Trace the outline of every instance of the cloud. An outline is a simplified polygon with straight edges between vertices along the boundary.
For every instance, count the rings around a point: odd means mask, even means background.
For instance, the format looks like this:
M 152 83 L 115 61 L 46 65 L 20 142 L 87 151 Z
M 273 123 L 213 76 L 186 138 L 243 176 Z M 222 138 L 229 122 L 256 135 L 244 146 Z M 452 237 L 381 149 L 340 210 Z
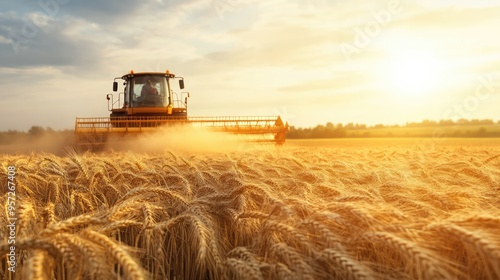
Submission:
M 419 12 L 407 13 L 402 12 L 402 17 L 395 22 L 400 28 L 417 27 L 421 29 L 459 30 L 464 28 L 479 27 L 484 27 L 484 25 L 489 23 L 498 22 L 497 16 L 500 12 L 500 5 L 492 7 L 471 7 L 467 8 L 455 7 L 445 7 L 430 9 L 423 9 Z
M 195 1 L 169 1 L 165 3 L 157 1 L 84 1 L 71 1 L 64 5 L 60 5 L 53 13 L 45 12 L 40 6 L 32 5 L 13 11 L 0 13 L 0 59 L 3 67 L 34 67 L 50 65 L 58 67 L 69 66 L 76 68 L 92 66 L 97 69 L 104 57 L 110 58 L 109 53 L 115 51 L 124 51 L 151 46 L 165 47 L 155 42 L 166 35 L 164 31 L 172 28 L 163 24 L 165 15 L 172 11 L 172 17 L 176 10 Z M 151 11 L 146 14 L 145 10 Z M 171 54 L 176 51 L 170 50 Z
M 59 67 L 66 66 L 78 67 L 92 65 L 98 65 L 99 59 L 99 45 L 92 41 L 92 37 L 86 36 L 78 36 L 79 34 L 68 32 L 69 28 L 85 24 L 72 18 L 55 19 L 47 21 L 44 26 L 33 24 L 32 18 L 35 14 L 27 14 L 27 15 L 8 18 L 11 32 L 5 32 L 6 28 L 3 28 L 2 37 L 7 37 L 11 44 L 0 44 L 0 59 L 3 67 L 24 68 L 30 67 L 51 66 Z M 6 22 L 0 18 L 0 26 L 5 26 Z

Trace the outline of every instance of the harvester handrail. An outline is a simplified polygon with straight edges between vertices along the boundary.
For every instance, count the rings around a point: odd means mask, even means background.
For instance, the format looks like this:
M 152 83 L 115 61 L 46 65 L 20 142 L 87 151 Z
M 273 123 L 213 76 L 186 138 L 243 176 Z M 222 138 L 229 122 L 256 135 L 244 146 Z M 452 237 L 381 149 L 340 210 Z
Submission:
M 114 122 L 121 122 L 140 121 L 151 122 L 155 121 L 170 122 L 177 122 L 181 121 L 190 122 L 263 122 L 276 121 L 278 117 L 274 116 L 228 116 L 206 117 L 172 117 L 164 118 L 166 117 L 148 116 L 143 116 L 141 117 L 112 117 L 114 118 L 107 117 L 85 118 L 76 118 L 76 122 L 77 126 L 82 125 L 111 124 L 109 123 Z
M 187 108 L 186 103 L 182 101 L 182 92 L 181 94 L 181 98 L 179 98 L 179 96 L 177 92 L 172 91 L 172 96 L 173 98 L 172 103 L 174 106 L 174 108 Z
M 279 116 L 228 116 L 206 117 L 164 117 L 152 116 L 130 117 L 126 116 L 122 117 L 76 118 L 75 132 L 81 139 L 90 139 L 94 142 L 108 134 L 132 134 L 157 131 L 160 126 L 173 126 L 187 124 L 196 126 L 209 128 L 216 131 L 227 132 L 233 134 L 248 135 L 252 134 L 259 135 L 274 135 L 272 139 L 262 140 L 265 142 L 275 142 L 280 144 L 284 143 L 286 133 L 288 130 L 288 123 L 284 124 Z M 87 142 L 81 141 L 85 144 Z
M 167 118 L 163 117 L 120 117 L 76 118 L 75 129 L 76 134 L 83 131 L 108 130 L 126 130 L 130 127 L 140 128 L 143 127 L 155 127 L 168 124 L 180 124 L 187 123 L 207 127 L 223 128 L 234 131 L 238 130 L 245 131 L 245 128 L 253 129 L 257 133 L 261 130 L 269 131 L 272 127 L 274 132 L 274 130 L 282 130 L 288 127 L 281 122 L 280 117 L 270 116 L 228 116 L 206 117 L 171 117 Z

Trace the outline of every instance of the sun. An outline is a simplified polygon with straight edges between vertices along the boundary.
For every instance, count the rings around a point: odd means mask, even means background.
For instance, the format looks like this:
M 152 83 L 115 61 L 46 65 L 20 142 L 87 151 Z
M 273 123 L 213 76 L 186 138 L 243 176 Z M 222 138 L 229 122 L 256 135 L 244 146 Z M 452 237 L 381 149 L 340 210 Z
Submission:
M 392 54 L 383 62 L 382 79 L 385 89 L 396 95 L 408 98 L 409 97 L 423 96 L 435 93 L 440 86 L 441 77 L 443 66 L 441 61 L 430 52 L 415 50 L 408 50 Z

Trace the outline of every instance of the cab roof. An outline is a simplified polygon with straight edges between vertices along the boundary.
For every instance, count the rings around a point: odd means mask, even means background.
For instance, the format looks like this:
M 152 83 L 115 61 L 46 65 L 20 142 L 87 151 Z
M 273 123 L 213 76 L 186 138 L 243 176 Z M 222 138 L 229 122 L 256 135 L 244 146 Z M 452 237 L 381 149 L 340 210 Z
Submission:
M 165 71 L 167 72 L 139 72 L 135 73 L 132 69 L 130 72 L 122 76 L 122 79 L 124 79 L 135 76 L 144 76 L 148 75 L 153 76 L 167 76 L 171 78 L 174 78 L 175 76 L 176 75 L 169 72 L 171 71 L 167 70 Z

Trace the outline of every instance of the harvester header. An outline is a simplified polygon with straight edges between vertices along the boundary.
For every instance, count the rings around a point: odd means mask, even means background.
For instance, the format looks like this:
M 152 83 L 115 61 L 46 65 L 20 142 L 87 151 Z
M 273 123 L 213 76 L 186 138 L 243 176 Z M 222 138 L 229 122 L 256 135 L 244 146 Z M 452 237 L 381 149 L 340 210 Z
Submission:
M 144 72 L 136 73 L 132 70 L 121 77 L 114 78 L 113 87 L 114 94 L 107 94 L 106 98 L 108 102 L 109 117 L 89 118 L 77 118 L 75 123 L 76 145 L 79 150 L 94 150 L 104 147 L 110 136 L 125 137 L 140 133 L 155 132 L 161 127 L 172 125 L 186 125 L 208 127 L 213 130 L 227 133 L 256 136 L 254 140 L 258 142 L 273 142 L 277 144 L 284 144 L 289 123 L 284 123 L 279 116 L 275 117 L 188 117 L 188 102 L 189 92 L 184 91 L 184 78 L 176 76 L 168 70 L 164 72 Z M 117 80 L 123 80 L 123 90 L 119 92 Z M 174 91 L 174 80 L 178 81 L 178 85 Z

